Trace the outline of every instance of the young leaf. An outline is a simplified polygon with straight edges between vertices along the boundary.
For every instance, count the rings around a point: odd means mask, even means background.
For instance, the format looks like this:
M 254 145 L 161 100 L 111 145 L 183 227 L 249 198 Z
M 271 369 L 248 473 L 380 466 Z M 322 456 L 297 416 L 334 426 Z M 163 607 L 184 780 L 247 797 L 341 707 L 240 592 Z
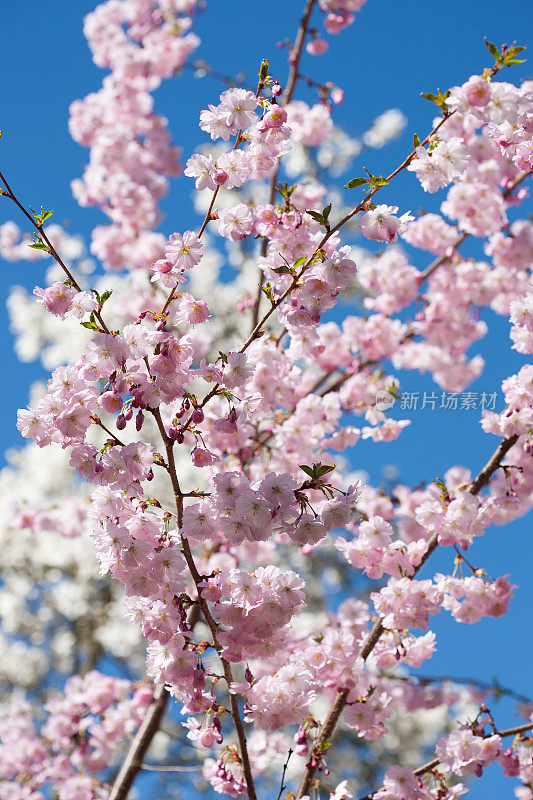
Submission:
M 269 61 L 268 59 L 264 59 L 261 63 L 260 71 L 259 76 L 261 82 L 263 83 L 267 77 L 268 76 L 269 66 Z
M 493 43 L 489 41 L 485 38 L 485 43 L 492 56 L 493 56 L 496 61 L 499 61 L 500 58 L 500 54 L 498 49 Z
M 444 494 L 447 494 L 447 489 L 446 485 L 442 479 L 438 478 L 432 481 L 435 485 L 439 487 Z
M 321 477 L 326 474 L 334 470 L 335 468 L 336 467 L 332 466 L 320 464 L 316 472 L 318 477 Z
M 278 274 L 285 274 L 294 275 L 293 270 L 289 267 L 285 265 L 272 269 L 274 270 L 272 271 Z
M 368 182 L 366 178 L 358 177 L 360 178 L 355 178 L 350 180 L 345 186 L 346 189 L 349 189 L 356 188 L 365 184 Z
M 320 224 L 325 227 L 328 232 L 330 228 L 328 219 L 332 208 L 331 203 L 324 208 L 322 212 L 314 211 L 307 211 L 308 214 Z
M 272 286 L 270 282 L 269 282 L 264 286 L 262 287 L 262 291 L 271 302 L 271 303 L 275 303 L 274 298 L 272 290 Z
M 112 294 L 114 290 L 107 290 L 102 293 L 102 294 L 98 299 L 98 303 L 100 307 L 100 309 L 109 298 Z
M 419 137 L 418 134 L 415 133 L 413 137 L 413 142 L 414 148 L 420 147 L 421 141 Z
M 368 182 L 373 189 L 383 186 L 387 185 L 389 181 L 384 177 L 380 175 L 374 175 L 365 167 L 363 167 L 368 176 Z
M 313 211 L 309 211 L 308 209 L 307 213 L 314 219 L 321 224 L 324 224 L 324 220 L 323 216 L 321 212 Z
M 436 104 L 441 110 L 445 114 L 447 110 L 446 101 L 450 94 L 449 90 L 443 94 L 440 89 L 437 90 L 438 94 L 437 95 L 430 93 L 421 93 L 422 97 Z
M 293 269 L 296 270 L 306 262 L 307 258 L 307 256 L 302 256 L 295 261 L 293 265 Z
M 45 210 L 43 206 L 41 206 L 41 211 L 39 214 L 32 212 L 35 219 L 38 224 L 42 226 L 43 223 L 53 215 L 53 210 Z

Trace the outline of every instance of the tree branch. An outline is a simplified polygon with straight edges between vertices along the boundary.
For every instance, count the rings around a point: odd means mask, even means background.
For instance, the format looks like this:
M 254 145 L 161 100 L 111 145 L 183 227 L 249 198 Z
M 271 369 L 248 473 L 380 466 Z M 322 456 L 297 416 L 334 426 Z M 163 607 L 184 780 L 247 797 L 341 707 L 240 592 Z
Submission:
M 139 771 L 144 768 L 143 759 L 155 735 L 159 729 L 169 700 L 169 693 L 164 685 L 159 685 L 155 688 L 153 701 L 148 708 L 145 716 L 133 740 L 123 763 L 112 785 L 108 800 L 125 800 L 134 781 Z M 198 605 L 193 605 L 190 611 L 188 621 L 192 631 L 199 620 L 200 615 Z
M 70 282 L 77 292 L 81 292 L 82 289 L 55 249 L 44 230 L 43 225 L 39 223 L 27 210 L 17 198 L 7 181 L 4 175 L 0 171 L 0 180 L 6 188 L 5 191 L 0 189 L 0 196 L 4 196 L 11 200 L 22 212 L 32 225 L 38 232 L 43 241 L 47 247 L 47 251 L 63 270 Z M 99 322 L 103 331 L 108 334 L 110 333 L 99 311 L 95 310 L 94 315 Z
M 292 100 L 299 75 L 299 66 L 303 50 L 303 47 L 313 10 L 317 0 L 307 0 L 301 19 L 294 46 L 290 56 L 291 64 L 286 87 L 281 99 L 280 105 L 284 106 Z M 252 311 L 252 330 L 257 326 L 262 295 L 263 275 L 262 269 L 259 267 L 259 274 L 257 294 Z M 279 161 L 269 183 L 269 195 L 268 204 L 273 205 L 276 193 L 276 184 L 279 173 Z M 261 257 L 266 257 L 268 241 L 264 238 L 261 247 Z
M 522 725 L 517 726 L 498 732 L 498 735 L 503 738 L 520 734 L 525 733 L 533 729 L 533 723 L 530 722 Z M 432 771 L 434 769 L 439 766 L 440 762 L 439 758 L 435 758 L 414 770 L 413 769 L 414 776 L 420 776 Z M 360 800 L 372 800 L 375 794 L 381 790 L 377 790 L 359 799 Z
M 435 259 L 420 275 L 420 283 L 422 283 L 429 278 L 432 273 L 441 265 L 451 260 L 452 256 L 442 254 Z M 512 193 L 531 173 L 522 172 L 512 182 L 512 183 L 503 193 L 503 198 L 507 199 Z M 454 251 L 468 238 L 470 234 L 466 232 L 462 232 L 452 246 Z
M 350 689 L 344 688 L 339 690 L 326 719 L 318 732 L 297 793 L 296 800 L 300 800 L 305 795 L 309 795 L 313 783 L 317 768 L 323 754 L 325 743 L 330 741 L 347 701 Z M 488 482 L 509 450 L 516 442 L 519 436 L 515 435 L 508 439 L 504 439 L 487 463 L 469 486 L 468 491 L 475 496 Z M 365 662 L 384 632 L 383 622 L 381 618 L 376 622 L 363 643 L 359 655 Z M 427 549 L 420 563 L 414 570 L 413 577 L 418 573 L 438 545 L 438 533 L 435 533 L 428 541 Z M 316 766 L 311 766 L 312 762 Z
M 162 721 L 169 698 L 169 694 L 165 686 L 160 685 L 155 688 L 154 698 L 148 709 L 144 719 L 134 738 L 127 755 L 114 781 L 108 800 L 124 800 L 127 796 L 135 778 L 141 768 L 143 759 Z

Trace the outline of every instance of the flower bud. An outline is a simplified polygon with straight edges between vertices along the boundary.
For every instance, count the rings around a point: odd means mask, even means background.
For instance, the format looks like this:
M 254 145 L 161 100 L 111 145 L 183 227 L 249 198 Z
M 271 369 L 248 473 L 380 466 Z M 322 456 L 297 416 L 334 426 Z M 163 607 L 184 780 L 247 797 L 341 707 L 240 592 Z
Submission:
M 195 408 L 192 413 L 191 418 L 194 423 L 198 424 L 204 421 L 205 415 L 202 409 L 200 408 Z
M 213 178 L 215 182 L 218 186 L 222 186 L 227 180 L 228 176 L 226 171 L 222 169 L 216 169 L 213 174 Z

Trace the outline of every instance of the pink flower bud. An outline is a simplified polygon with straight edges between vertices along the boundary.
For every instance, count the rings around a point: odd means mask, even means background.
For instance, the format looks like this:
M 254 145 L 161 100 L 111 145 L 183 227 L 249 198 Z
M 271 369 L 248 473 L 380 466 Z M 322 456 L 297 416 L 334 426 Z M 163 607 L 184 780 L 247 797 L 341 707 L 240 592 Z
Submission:
M 318 37 L 307 43 L 306 48 L 307 52 L 312 55 L 318 56 L 323 54 L 329 49 L 329 45 L 326 41 Z
M 226 171 L 222 169 L 216 169 L 213 174 L 213 179 L 217 185 L 222 186 L 227 180 L 228 176 Z
M 198 740 L 201 745 L 207 748 L 209 748 L 213 746 L 215 739 L 213 732 L 209 727 L 199 736 Z
M 160 274 L 167 274 L 171 271 L 173 266 L 171 262 L 165 259 L 160 259 L 154 263 L 153 267 L 154 271 Z
M 116 413 L 122 409 L 123 402 L 121 396 L 113 392 L 109 391 L 104 393 L 98 398 L 97 402 L 100 408 L 109 413 Z
M 203 422 L 205 415 L 202 409 L 199 408 L 195 408 L 191 416 L 192 421 L 197 424 Z

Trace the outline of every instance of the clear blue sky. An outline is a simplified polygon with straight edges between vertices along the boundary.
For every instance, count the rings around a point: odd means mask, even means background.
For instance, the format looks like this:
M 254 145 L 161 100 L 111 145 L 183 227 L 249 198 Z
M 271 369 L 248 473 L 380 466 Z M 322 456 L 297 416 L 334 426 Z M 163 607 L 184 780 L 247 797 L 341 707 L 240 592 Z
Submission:
M 389 107 L 400 107 L 409 121 L 402 139 L 380 152 L 371 154 L 361 162 L 378 174 L 397 164 L 410 147 L 413 133 L 429 131 L 433 109 L 418 93 L 457 84 L 490 63 L 483 36 L 497 43 L 519 41 L 533 29 L 533 5 L 522 0 L 473 2 L 449 0 L 445 3 L 400 3 L 395 0 L 368 0 L 353 26 L 331 41 L 330 53 L 320 58 L 306 57 L 302 68 L 314 78 L 336 82 L 346 90 L 345 104 L 336 110 L 336 120 L 353 133 L 362 132 L 375 116 Z M 96 210 L 79 209 L 70 194 L 70 179 L 81 175 L 88 153 L 70 139 L 67 128 L 69 102 L 98 88 L 103 74 L 93 65 L 82 32 L 82 16 L 96 5 L 88 0 L 58 0 L 52 3 L 27 0 L 23 3 L 5 3 L 2 12 L 2 58 L 0 64 L 0 127 L 5 132 L 0 145 L 0 164 L 25 202 L 55 209 L 56 221 L 71 220 L 72 230 L 88 236 L 91 228 L 103 218 Z M 509 573 L 519 587 L 510 613 L 502 619 L 486 621 L 473 627 L 457 624 L 443 614 L 434 620 L 440 648 L 425 670 L 429 674 L 474 675 L 489 682 L 496 675 L 502 683 L 528 694 L 533 640 L 525 617 L 531 608 L 531 567 L 530 522 L 523 520 L 503 529 L 494 528 L 474 545 L 472 558 L 494 575 Z M 411 414 L 412 424 L 396 443 L 375 446 L 360 442 L 353 452 L 353 464 L 368 471 L 374 481 L 380 482 L 383 464 L 398 464 L 402 481 L 414 484 L 442 475 L 452 464 L 463 463 L 478 471 L 498 441 L 480 430 L 475 411 L 442 412 L 426 410 Z M 204 42 L 196 55 L 207 58 L 216 69 L 232 74 L 245 70 L 253 83 L 261 58 L 271 59 L 271 72 L 284 82 L 286 52 L 276 49 L 276 41 L 295 34 L 300 12 L 301 1 L 213 0 L 195 27 Z M 197 126 L 198 112 L 216 100 L 220 86 L 208 79 L 197 81 L 187 71 L 182 79 L 169 82 L 156 94 L 156 109 L 170 117 L 174 139 L 188 156 L 203 139 Z M 0 399 L 2 418 L 2 451 L 20 442 L 15 426 L 16 409 L 26 404 L 29 382 L 46 374 L 36 365 L 19 364 L 14 356 L 3 300 L 0 306 L 2 375 L 6 376 Z M 509 349 L 509 324 L 488 314 L 491 335 L 470 351 L 483 353 L 488 363 L 483 376 L 471 387 L 473 391 L 499 391 L 501 379 L 519 368 L 526 360 Z M 166 233 L 198 224 L 189 200 L 190 182 L 177 181 L 164 205 L 169 220 L 162 225 Z M 406 175 L 383 193 L 384 202 L 397 203 L 403 209 L 433 208 L 441 200 L 421 194 L 413 175 Z M 0 276 L 2 298 L 14 282 L 31 288 L 42 281 L 42 264 L 10 265 L 2 263 Z M 512 782 L 493 770 L 490 777 L 472 787 L 472 800 L 499 800 L 513 797 Z M 421 379 L 410 373 L 403 379 L 403 390 L 431 390 L 435 388 L 428 378 Z M 505 80 L 533 77 L 533 61 L 502 75 Z M 502 726 L 515 722 L 510 705 L 500 702 Z M 435 568 L 446 569 L 452 557 L 446 552 L 431 560 Z M 15 217 L 6 202 L 0 205 L 0 221 Z M 419 253 L 418 267 L 428 264 Z

